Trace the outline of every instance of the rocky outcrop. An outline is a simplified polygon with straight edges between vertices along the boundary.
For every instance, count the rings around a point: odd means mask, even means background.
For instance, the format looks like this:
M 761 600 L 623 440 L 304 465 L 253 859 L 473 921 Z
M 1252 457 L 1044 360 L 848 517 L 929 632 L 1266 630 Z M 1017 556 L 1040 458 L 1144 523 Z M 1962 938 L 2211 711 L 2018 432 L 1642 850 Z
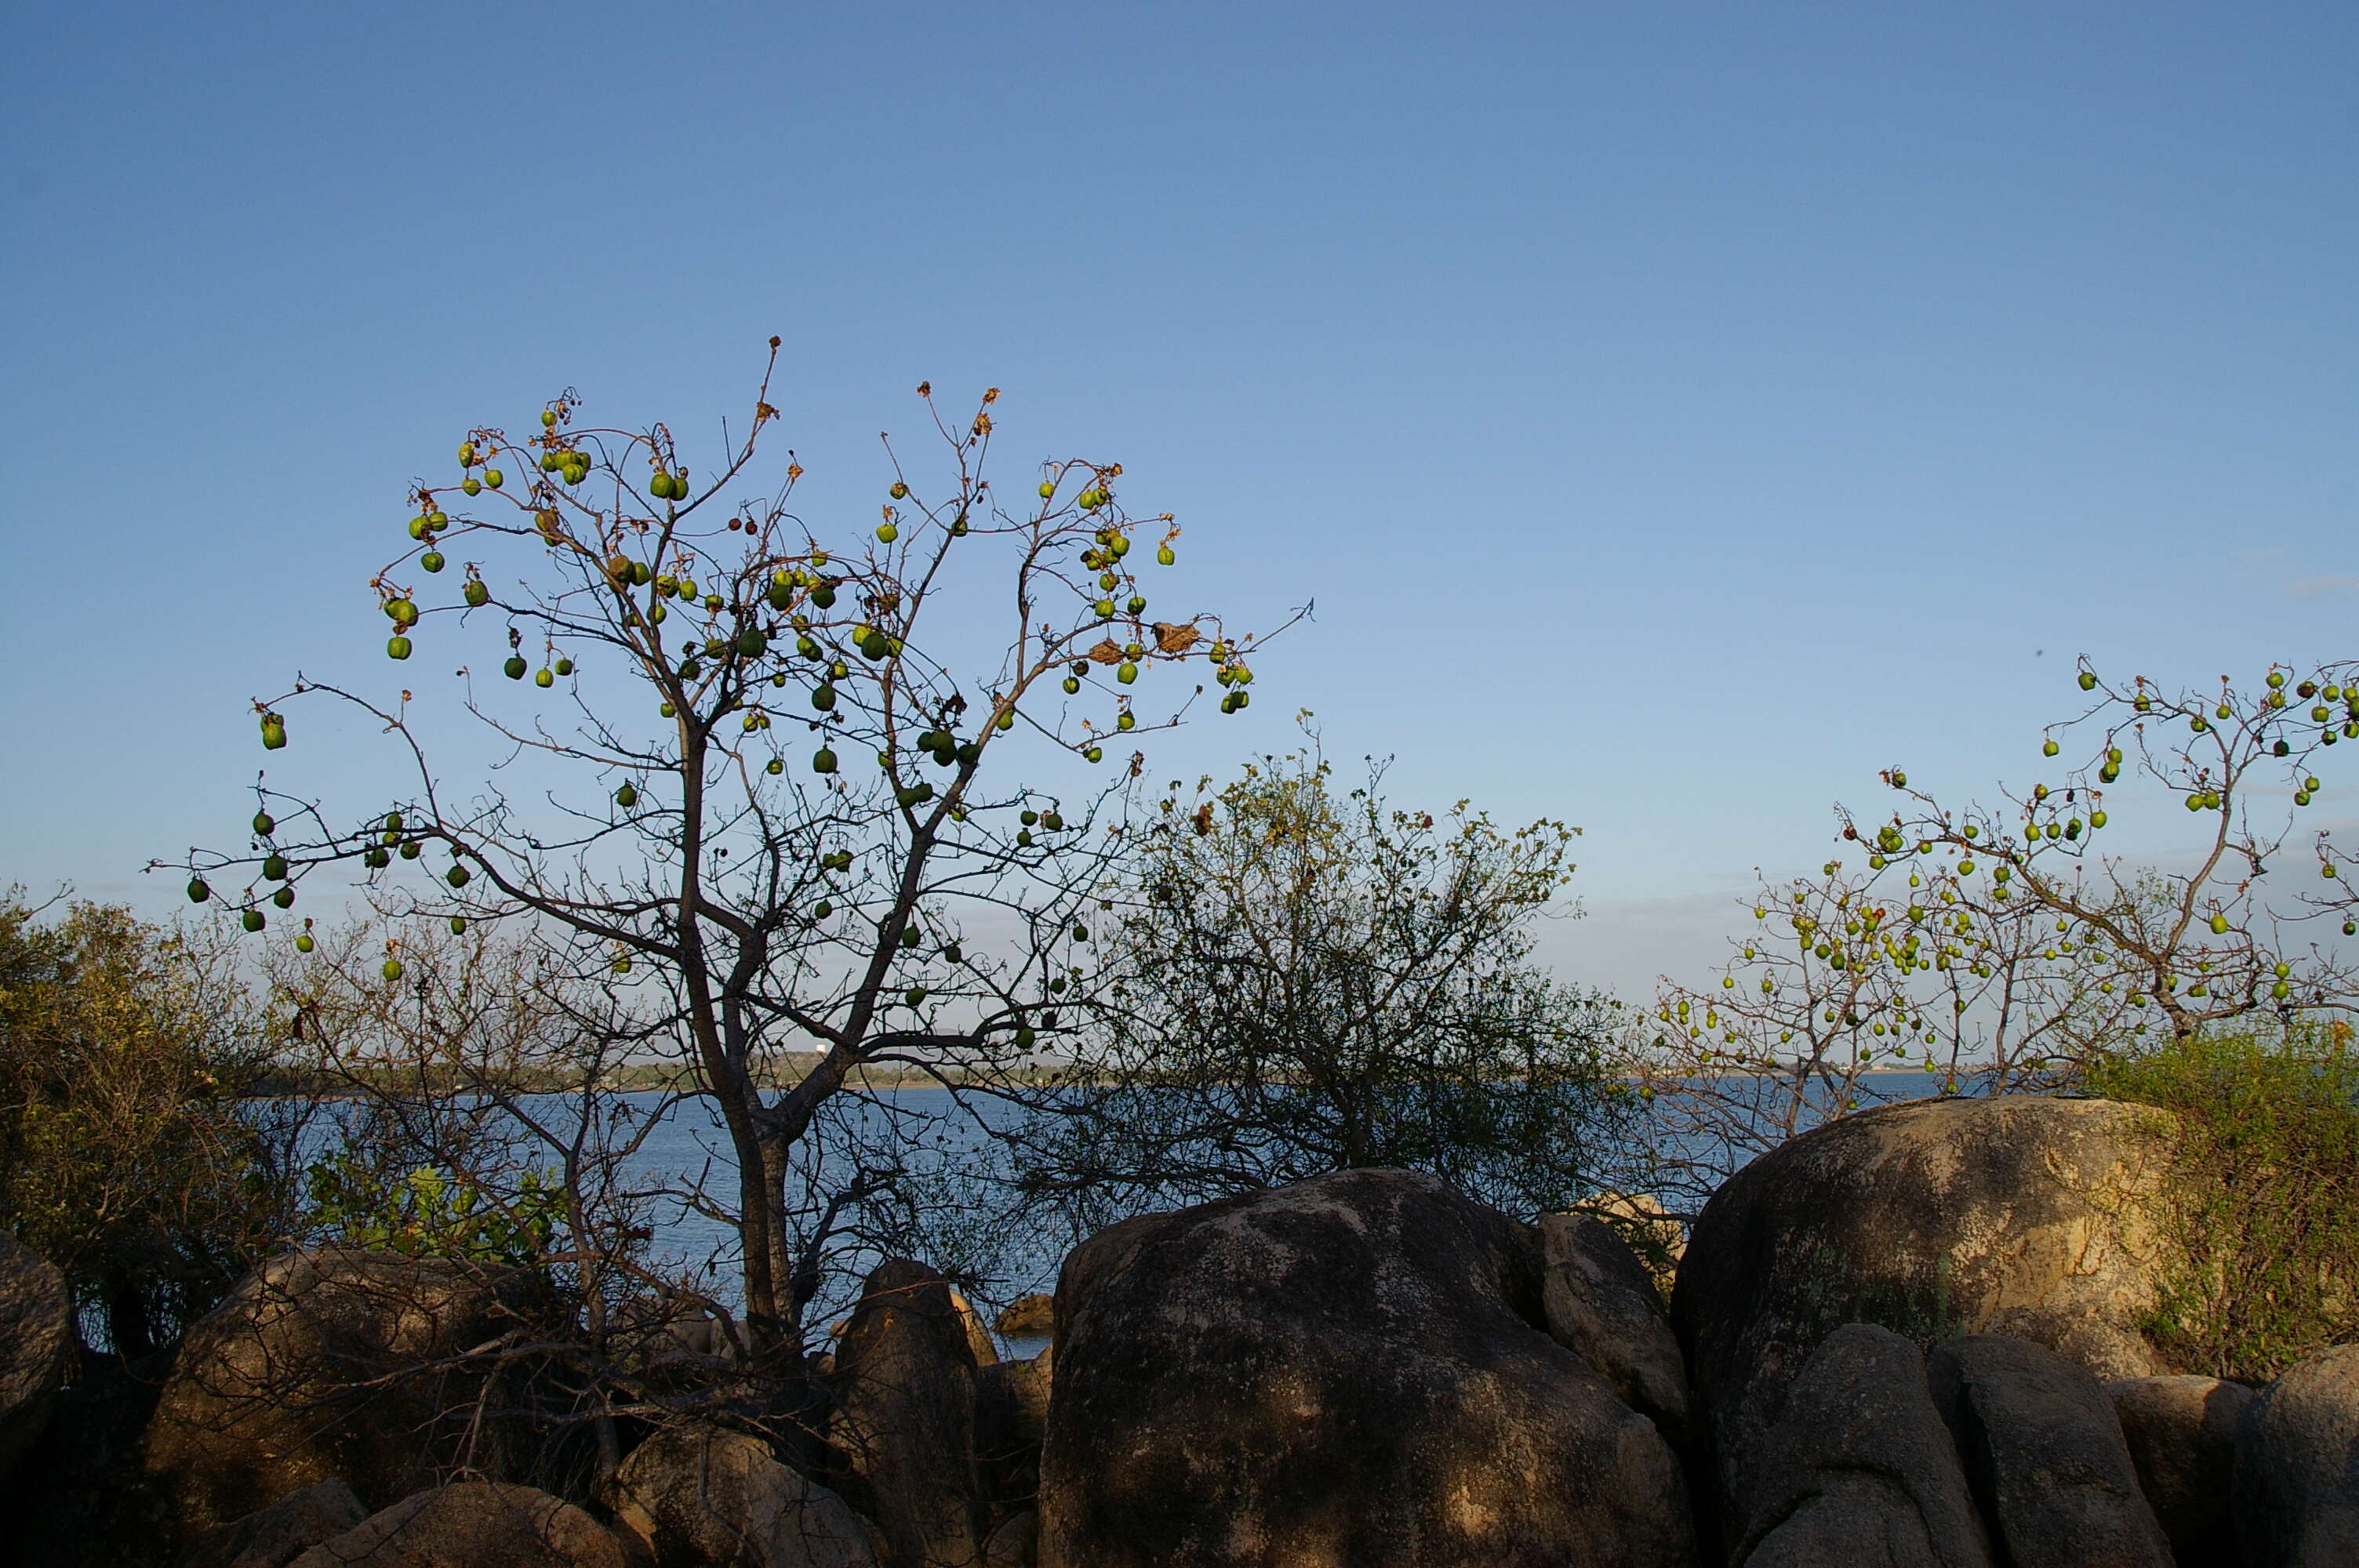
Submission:
M 920 1262 L 894 1259 L 869 1275 L 861 1302 L 839 1342 L 831 1380 L 836 1403 L 829 1438 L 848 1474 L 847 1485 L 884 1532 L 887 1568 L 967 1568 L 982 1560 L 980 1491 L 973 1442 L 977 1365 L 970 1330 L 975 1317 L 948 1283 Z
M 870 1568 L 878 1559 L 873 1530 L 838 1496 L 779 1462 L 765 1444 L 746 1433 L 685 1425 L 656 1435 L 630 1453 L 617 1474 L 617 1518 L 649 1544 L 659 1568 Z
M 2359 1563 L 2359 1345 L 2343 1345 L 2311 1357 L 2289 1368 L 2246 1408 L 2239 1423 L 2232 1492 L 2234 1515 L 2248 1568 L 2316 1568 Z
M 2106 1386 L 2145 1495 L 2169 1541 L 2179 1568 L 2233 1568 L 2237 1560 L 2237 1541 L 2229 1508 L 2236 1433 L 2243 1414 L 2257 1395 L 2246 1385 L 2200 1376 L 2164 1376 L 2116 1381 Z
M 1973 1494 L 2006 1560 L 2016 1568 L 2172 1568 L 2173 1554 L 2143 1493 L 2111 1401 L 2089 1370 L 2038 1345 L 2003 1335 L 1967 1336 L 1941 1346 L 1927 1359 L 1926 1375 L 1935 1404 L 1950 1427 Z
M 5 1232 L 0 1232 L 0 1486 L 4 1484 L 47 1425 L 76 1344 L 71 1305 L 62 1275 L 43 1258 Z
M 1544 1216 L 1539 1223 L 1544 1252 L 1543 1305 L 1549 1334 L 1602 1374 L 1625 1403 L 1653 1420 L 1675 1447 L 1685 1446 L 1690 1411 L 1684 1365 L 1660 1295 L 1642 1260 L 1612 1227 L 1586 1214 Z
M 1038 1515 L 1033 1510 L 1027 1509 L 1009 1517 L 991 1532 L 984 1544 L 984 1568 L 1034 1568 L 1037 1561 Z
M 411 1496 L 295 1558 L 290 1568 L 626 1568 L 627 1557 L 616 1537 L 581 1509 L 544 1493 L 520 1486 L 465 1482 L 440 1487 Z
M 1057 1294 L 1056 1380 L 1041 1469 L 1040 1568 L 1129 1568 L 1329 1563 L 1368 1568 L 1585 1568 L 1690 1565 L 1697 1560 L 1679 1462 L 1653 1422 L 1625 1406 L 1603 1376 L 1547 1335 L 1538 1234 L 1419 1173 L 1357 1170 L 1117 1225 L 1088 1240 L 1065 1262 Z
M 293 1494 L 258 1511 L 201 1534 L 182 1559 L 180 1568 L 283 1568 L 309 1549 L 364 1524 L 369 1513 L 349 1486 L 340 1479 L 331 1479 Z
M 2047 1346 L 2107 1380 L 2170 1371 L 2137 1326 L 2152 1297 L 2145 1203 L 2169 1157 L 2152 1111 L 2107 1102 L 2011 1097 L 1987 1100 L 1944 1099 L 1879 1108 L 1820 1127 L 1763 1155 L 1721 1187 L 1696 1221 L 1679 1273 L 1670 1315 L 1686 1356 L 1699 1424 L 1725 1497 L 1742 1489 L 1738 1455 L 1758 1452 L 1799 1368 L 1832 1329 L 1850 1322 L 1879 1323 L 1928 1346 L 1966 1333 L 2005 1333 Z
M 342 1478 L 369 1507 L 380 1509 L 433 1483 L 453 1465 L 493 1476 L 522 1473 L 530 1440 L 510 1413 L 521 1403 L 522 1369 L 499 1364 L 497 1347 L 531 1323 L 539 1304 L 536 1284 L 523 1271 L 346 1249 L 283 1254 L 250 1274 L 218 1307 L 190 1328 L 160 1399 L 147 1439 L 147 1467 L 175 1492 L 183 1520 L 196 1530 L 248 1514 L 279 1498 L 331 1478 Z
M 1823 1340 L 1793 1380 L 1778 1422 L 1745 1461 L 1746 1488 L 1737 1500 L 1731 1561 L 1756 1568 L 1988 1568 L 1993 1560 L 1951 1435 L 1930 1398 L 1922 1353 L 1912 1341 L 1878 1326 L 1857 1325 L 1840 1327 Z

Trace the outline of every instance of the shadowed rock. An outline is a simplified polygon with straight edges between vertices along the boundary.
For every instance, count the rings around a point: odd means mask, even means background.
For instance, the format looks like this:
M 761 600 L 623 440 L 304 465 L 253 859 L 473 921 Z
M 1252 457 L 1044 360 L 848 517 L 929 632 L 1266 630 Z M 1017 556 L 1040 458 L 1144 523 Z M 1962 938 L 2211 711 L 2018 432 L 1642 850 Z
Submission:
M 2321 1352 L 2289 1368 L 2246 1408 L 2240 1421 L 2232 1491 L 2234 1513 L 2249 1568 L 2345 1568 L 2359 1562 L 2359 1345 L 2343 1345 Z
M 1949 1425 L 1978 1504 L 2013 1568 L 2172 1568 L 2173 1553 L 2143 1493 L 2111 1401 L 2090 1371 L 2041 1346 L 2005 1335 L 1963 1337 L 1940 1346 L 1927 1360 L 1927 1376 L 1936 1404 Z
M 256 1270 L 190 1331 L 161 1396 L 147 1439 L 147 1467 L 176 1493 L 186 1523 L 196 1529 L 241 1517 L 290 1493 L 334 1477 L 346 1480 L 365 1505 L 382 1508 L 433 1482 L 456 1465 L 493 1476 L 520 1473 L 530 1451 L 530 1435 L 513 1416 L 522 1373 L 498 1365 L 497 1347 L 531 1323 L 540 1303 L 536 1281 L 520 1270 L 345 1249 L 284 1254 Z
M 1853 1324 L 1825 1337 L 1794 1380 L 1777 1424 L 1744 1464 L 1748 1484 L 1738 1502 L 1735 1562 L 1759 1568 L 1991 1568 L 1992 1555 L 1951 1438 L 1930 1397 L 1921 1352 L 1912 1341 L 1877 1326 Z
M 282 1568 L 310 1548 L 352 1530 L 365 1521 L 367 1511 L 351 1487 L 340 1479 L 332 1479 L 291 1495 L 238 1520 L 212 1529 L 200 1536 L 181 1561 L 180 1568 Z
M 873 1530 L 838 1496 L 778 1462 L 766 1444 L 745 1433 L 690 1425 L 658 1433 L 631 1453 L 617 1474 L 618 1517 L 651 1546 L 660 1568 L 868 1568 L 877 1561 Z
M 1636 1568 L 1696 1563 L 1680 1465 L 1655 1425 L 1625 1406 L 1601 1375 L 1547 1335 L 1538 1234 L 1421 1173 L 1359 1170 L 1124 1223 L 1094 1236 L 1069 1257 L 1059 1283 L 1055 1382 L 1041 1472 L 1040 1568 L 1207 1568 L 1331 1563 L 1364 1568 Z
M 1653 1420 L 1675 1447 L 1685 1445 L 1689 1411 L 1685 1368 L 1660 1295 L 1642 1260 L 1609 1225 L 1587 1215 L 1549 1215 L 1540 1219 L 1545 1267 L 1543 1301 L 1548 1330 L 1557 1342 L 1579 1355 L 1605 1378 L 1624 1402 Z
M 2146 1496 L 2172 1546 L 2179 1568 L 2234 1568 L 2239 1551 L 2229 1506 L 2237 1425 L 2256 1392 L 2244 1384 L 2199 1376 L 2167 1376 L 2116 1381 L 2106 1386 Z
M 894 1259 L 869 1275 L 861 1303 L 838 1343 L 832 1379 L 837 1406 L 829 1436 L 886 1539 L 887 1568 L 965 1568 L 981 1561 L 979 1485 L 973 1444 L 976 1365 L 971 1332 L 980 1329 L 971 1311 L 945 1281 L 920 1262 Z
M 71 1305 L 61 1274 L 43 1258 L 5 1232 L 0 1232 L 0 1485 L 39 1437 L 49 1418 L 76 1343 Z
M 409 1497 L 295 1558 L 290 1568 L 626 1568 L 626 1553 L 614 1534 L 574 1506 L 526 1487 L 469 1482 L 438 1487 Z

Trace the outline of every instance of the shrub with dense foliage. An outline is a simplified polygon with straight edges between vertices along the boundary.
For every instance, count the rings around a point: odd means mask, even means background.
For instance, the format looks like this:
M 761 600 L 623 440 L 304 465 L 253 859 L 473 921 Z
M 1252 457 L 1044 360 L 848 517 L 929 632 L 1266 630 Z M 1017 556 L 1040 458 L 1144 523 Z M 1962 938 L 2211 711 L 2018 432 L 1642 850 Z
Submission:
M 2176 1362 L 2191 1371 L 2253 1381 L 2267 1381 L 2294 1362 L 2327 1346 L 2359 1339 L 2359 1062 L 2349 1024 L 2339 1022 L 2276 1031 L 2196 1035 L 2093 1063 L 2083 1078 L 2090 1092 L 2169 1109 L 2176 1119 L 2176 1160 L 2163 1222 L 2169 1260 L 2149 1328 Z

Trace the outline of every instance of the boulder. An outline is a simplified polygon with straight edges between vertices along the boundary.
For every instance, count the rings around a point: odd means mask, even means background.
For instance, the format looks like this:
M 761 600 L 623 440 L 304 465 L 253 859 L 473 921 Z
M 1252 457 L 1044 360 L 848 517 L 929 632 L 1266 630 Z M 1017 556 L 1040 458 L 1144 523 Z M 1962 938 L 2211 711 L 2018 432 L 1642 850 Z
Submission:
M 838 1496 L 779 1462 L 766 1444 L 748 1434 L 701 1426 L 682 1426 L 658 1433 L 628 1454 L 616 1475 L 617 1517 L 650 1545 L 659 1568 L 869 1568 L 878 1560 L 870 1528 Z
M 980 1314 L 962 1292 L 951 1287 L 949 1293 L 957 1311 L 972 1359 L 978 1368 L 994 1365 L 999 1359 L 995 1343 Z
M 1356 1568 L 1689 1566 L 1698 1561 L 1679 1461 L 1652 1422 L 1625 1407 L 1602 1375 L 1547 1335 L 1538 1233 L 1419 1173 L 1349 1171 L 1120 1224 L 1093 1237 L 1067 1259 L 1058 1288 L 1055 1380 L 1042 1461 L 1038 1559 L 1043 1568 L 1143 1568 L 1148 1564 L 1352 1563 Z
M 7 1502 L 0 1560 L 16 1568 L 147 1568 L 175 1560 L 187 1537 L 168 1491 L 143 1470 L 143 1442 L 175 1354 L 168 1349 L 127 1365 L 113 1356 L 86 1355 L 78 1380 L 60 1393 L 43 1437 L 19 1465 Z
M 333 1478 L 293 1494 L 240 1519 L 216 1527 L 201 1534 L 181 1560 L 181 1568 L 282 1568 L 309 1549 L 363 1524 L 369 1513 L 347 1484 Z
M 1740 1488 L 1734 1456 L 1753 1451 L 1777 1417 L 1788 1383 L 1827 1334 L 1848 1322 L 1877 1323 L 1929 1346 L 1967 1333 L 2002 1332 L 2045 1345 L 2107 1380 L 2173 1371 L 2138 1328 L 2154 1296 L 2146 1199 L 2157 1187 L 2169 1155 L 2152 1110 L 2103 1101 L 2007 1097 L 1929 1100 L 1879 1108 L 1814 1129 L 1762 1155 L 1723 1184 L 1698 1217 L 1679 1271 L 1670 1316 L 1686 1357 L 1700 1433 L 1726 1498 Z
M 1040 1450 L 1044 1439 L 1051 1381 L 1049 1353 L 1033 1360 L 1005 1362 L 982 1368 L 978 1374 L 974 1423 L 974 1444 L 983 1499 L 992 1505 L 1029 1504 L 1037 1495 Z
M 920 1262 L 892 1259 L 868 1276 L 861 1301 L 838 1344 L 832 1382 L 836 1406 L 828 1436 L 849 1475 L 847 1485 L 884 1532 L 887 1568 L 967 1568 L 982 1560 L 980 1491 L 973 1442 L 977 1367 L 969 1328 L 977 1322 L 948 1282 Z
M 1669 1290 L 1687 1244 L 1687 1227 L 1666 1210 L 1658 1199 L 1647 1193 L 1626 1193 L 1605 1190 L 1580 1205 L 1576 1211 L 1604 1219 L 1625 1240 L 1666 1293 Z
M 2174 1555 L 2141 1487 L 2111 1400 L 2088 1369 L 2038 1345 L 2006 1335 L 1963 1336 L 1938 1347 L 1927 1360 L 1926 1378 L 1955 1442 L 1977 1503 L 2013 1568 L 2172 1568 Z
M 282 1255 L 260 1267 L 189 1332 L 160 1399 L 146 1445 L 147 1469 L 172 1488 L 186 1523 L 198 1529 L 246 1515 L 291 1492 L 339 1476 L 373 1509 L 406 1498 L 462 1463 L 479 1476 L 521 1474 L 533 1446 L 515 1411 L 523 1401 L 524 1368 L 500 1362 L 495 1353 L 504 1338 L 530 1325 L 540 1306 L 538 1282 L 519 1269 L 338 1248 Z
M 1733 1560 L 1749 1568 L 1987 1568 L 1994 1561 L 1950 1432 L 1932 1401 L 1921 1352 L 1912 1341 L 1881 1327 L 1853 1324 L 1837 1329 L 1821 1342 L 1793 1381 L 1778 1421 L 1745 1465 L 1746 1487 L 1737 1503 Z
M 578 1508 L 527 1487 L 463 1481 L 418 1493 L 372 1516 L 354 1528 L 310 1548 L 294 1559 L 290 1568 L 627 1568 L 625 1551 L 614 1534 Z
M 2238 1426 L 2231 1504 L 2249 1568 L 2316 1568 L 2359 1563 L 2359 1345 L 2342 1345 L 2319 1353 L 2288 1369 L 2246 1407 Z
M 1544 1258 L 1543 1303 L 1549 1334 L 1603 1375 L 1625 1403 L 1653 1420 L 1676 1448 L 1687 1443 L 1689 1411 L 1685 1368 L 1660 1295 L 1642 1260 L 1613 1227 L 1593 1216 L 1548 1215 L 1539 1221 Z
M 77 1343 L 71 1303 L 62 1275 L 41 1256 L 5 1232 L 0 1232 L 0 1485 L 4 1482 L 39 1437 L 49 1418 Z
M 1037 1559 L 1038 1514 L 1027 1509 L 1009 1517 L 990 1533 L 984 1544 L 984 1568 L 1035 1568 Z
M 2169 1541 L 2179 1568 L 2233 1568 L 2237 1557 L 2237 1542 L 2229 1508 L 2237 1425 L 2256 1392 L 2244 1384 L 2200 1376 L 2165 1376 L 2116 1381 L 2106 1386 L 2146 1497 Z
M 1047 1293 L 1035 1293 L 1019 1298 L 1001 1312 L 995 1325 L 999 1334 L 1014 1338 L 1047 1337 L 1053 1334 L 1055 1297 Z

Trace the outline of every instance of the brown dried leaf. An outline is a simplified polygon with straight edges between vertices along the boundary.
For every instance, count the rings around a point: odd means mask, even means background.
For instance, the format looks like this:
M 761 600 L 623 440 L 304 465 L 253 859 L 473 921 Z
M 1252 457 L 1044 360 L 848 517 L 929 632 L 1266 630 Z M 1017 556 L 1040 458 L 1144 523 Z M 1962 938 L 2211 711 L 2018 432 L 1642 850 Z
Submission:
M 1090 649 L 1087 655 L 1093 662 L 1102 665 L 1114 665 L 1122 663 L 1125 657 L 1123 648 L 1109 638 Z
M 1168 654 L 1177 654 L 1184 653 L 1201 640 L 1201 633 L 1193 623 L 1169 623 L 1158 622 L 1151 626 L 1159 651 Z

